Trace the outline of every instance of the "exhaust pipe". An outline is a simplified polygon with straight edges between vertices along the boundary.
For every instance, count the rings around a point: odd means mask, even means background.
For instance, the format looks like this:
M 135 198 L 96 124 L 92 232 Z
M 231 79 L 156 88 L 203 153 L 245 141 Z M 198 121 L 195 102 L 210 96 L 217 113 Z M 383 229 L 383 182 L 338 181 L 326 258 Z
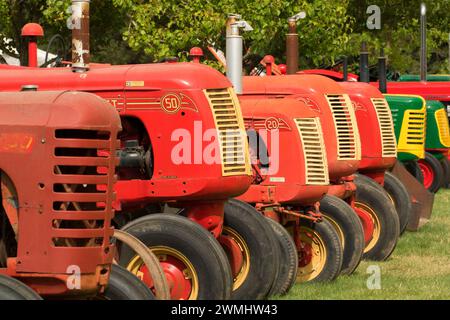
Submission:
M 348 58 L 349 57 L 345 56 L 343 58 L 343 81 L 346 82 L 348 81 Z
M 363 42 L 361 47 L 360 60 L 360 82 L 364 82 L 368 83 L 370 82 L 369 67 L 369 54 L 367 48 L 367 43 Z
M 90 57 L 89 38 L 90 38 L 89 31 L 89 22 L 90 0 L 72 0 L 72 67 L 72 71 L 77 72 L 84 72 L 89 70 Z
M 288 32 L 286 36 L 286 54 L 287 74 L 294 74 L 298 71 L 299 65 L 299 43 L 297 27 L 297 21 L 306 17 L 306 12 L 301 12 L 288 19 Z
M 426 25 L 427 21 L 426 15 L 427 9 L 425 3 L 421 3 L 421 18 L 420 20 L 421 24 L 420 29 L 421 27 L 421 40 L 420 61 L 420 77 L 421 81 L 426 81 L 427 79 L 427 29 Z
M 387 81 L 386 62 L 386 58 L 384 54 L 384 50 L 382 47 L 380 51 L 380 56 L 378 60 L 378 66 L 379 86 L 379 91 L 384 94 L 387 93 Z
M 242 94 L 243 89 L 242 85 L 243 67 L 243 41 L 242 37 L 240 33 L 240 29 L 243 29 L 245 31 L 251 31 L 254 29 L 245 21 L 236 21 L 240 17 L 236 15 L 231 15 L 228 20 L 227 26 L 226 47 L 226 57 L 227 61 L 226 66 L 226 75 L 233 85 L 237 94 Z

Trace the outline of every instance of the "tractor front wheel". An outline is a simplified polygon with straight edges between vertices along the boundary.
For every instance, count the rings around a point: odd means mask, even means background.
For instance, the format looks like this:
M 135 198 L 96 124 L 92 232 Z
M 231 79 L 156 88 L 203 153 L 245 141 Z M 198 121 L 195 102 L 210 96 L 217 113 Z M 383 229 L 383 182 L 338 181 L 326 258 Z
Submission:
M 301 219 L 300 226 L 294 226 L 294 235 L 299 257 L 297 282 L 324 282 L 334 280 L 340 273 L 342 267 L 343 257 L 343 250 L 340 242 L 338 233 L 328 221 L 324 220 L 318 223 L 314 223 L 310 221 Z
M 281 258 L 280 268 L 278 274 L 270 291 L 269 296 L 276 295 L 284 295 L 288 293 L 296 281 L 298 270 L 298 255 L 294 240 L 288 231 L 279 223 L 272 219 L 268 218 L 267 219 L 277 237 L 278 247 Z
M 442 157 L 444 158 L 440 161 L 443 169 L 445 180 L 444 178 L 443 184 L 443 188 L 449 188 L 450 186 L 450 160 L 446 157 Z
M 356 177 L 355 182 L 357 189 L 355 199 L 355 211 L 360 218 L 363 225 L 366 245 L 364 250 L 363 259 L 379 261 L 384 261 L 392 254 L 397 244 L 400 232 L 400 224 L 398 215 L 392 202 L 384 190 L 376 188 L 363 179 Z
M 280 264 L 285 262 L 280 260 L 276 238 L 275 234 L 265 217 L 250 205 L 238 200 L 232 199 L 225 204 L 224 227 L 221 237 L 219 239 L 225 249 L 232 267 L 234 283 L 231 298 L 235 300 L 258 300 L 266 298 L 277 276 Z
M 425 159 L 419 159 L 419 165 L 424 177 L 424 187 L 433 193 L 437 193 L 443 184 L 444 176 L 444 172 L 440 162 L 430 153 L 426 152 Z
M 36 292 L 26 285 L 18 280 L 8 276 L 4 275 L 0 275 L 0 300 L 43 300 Z
M 108 300 L 154 300 L 156 299 L 149 287 L 133 274 L 124 268 L 118 265 L 112 265 L 112 267 L 108 285 L 106 289 L 101 298 Z
M 412 204 L 407 190 L 403 183 L 396 177 L 390 172 L 386 172 L 384 180 L 384 188 L 388 194 L 396 209 L 396 211 L 399 217 L 400 227 L 400 234 L 403 234 L 406 229 L 410 219 L 411 215 L 412 208 Z
M 232 275 L 226 254 L 215 238 L 205 229 L 198 224 L 182 216 L 167 214 L 151 214 L 135 220 L 126 225 L 121 229 L 136 237 L 151 249 L 158 258 L 163 269 L 169 286 L 172 300 L 221 300 L 230 298 L 232 283 Z M 135 254 L 128 246 L 122 244 L 120 251 L 120 264 L 139 277 L 152 289 L 153 283 L 148 270 L 140 256 Z
M 405 163 L 404 164 L 404 165 L 407 170 L 411 175 L 415 177 L 418 182 L 422 185 L 424 185 L 424 178 L 423 173 L 417 161 L 413 161 Z
M 359 218 L 351 207 L 343 200 L 334 196 L 326 195 L 320 202 L 320 210 L 325 218 L 335 229 L 338 233 L 343 249 L 343 262 L 341 274 L 349 275 L 354 272 L 361 261 L 365 244 L 363 227 Z

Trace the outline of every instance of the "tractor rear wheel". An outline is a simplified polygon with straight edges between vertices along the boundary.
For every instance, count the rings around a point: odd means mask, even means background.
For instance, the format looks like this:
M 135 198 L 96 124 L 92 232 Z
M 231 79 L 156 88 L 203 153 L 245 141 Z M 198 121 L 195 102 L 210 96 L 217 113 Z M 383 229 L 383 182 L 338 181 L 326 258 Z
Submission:
M 297 235 L 294 228 L 294 235 L 298 252 L 299 259 L 297 281 L 300 282 L 324 282 L 331 281 L 337 278 L 341 271 L 343 258 L 343 250 L 340 242 L 338 233 L 328 221 L 324 220 L 318 223 L 310 222 L 312 221 L 301 219 Z
M 0 300 L 43 300 L 36 292 L 26 285 L 20 281 L 11 277 L 4 275 L 0 275 Z
M 225 204 L 224 227 L 219 241 L 222 243 L 235 244 L 233 245 L 224 245 L 232 267 L 234 283 L 231 298 L 234 300 L 258 300 L 266 298 L 278 274 L 280 263 L 280 256 L 276 236 L 266 218 L 253 207 L 248 204 L 238 200 L 232 199 Z
M 280 268 L 278 274 L 270 291 L 269 296 L 276 295 L 284 295 L 288 293 L 296 281 L 298 269 L 298 255 L 294 240 L 287 230 L 279 223 L 272 219 L 268 218 L 267 219 L 273 230 L 277 236 L 277 240 L 281 259 Z
M 425 159 L 419 159 L 419 165 L 424 177 L 424 187 L 433 193 L 437 193 L 443 184 L 444 176 L 444 172 L 442 167 L 439 161 L 430 153 L 426 152 Z
M 395 248 L 398 241 L 400 230 L 400 224 L 398 215 L 392 202 L 385 191 L 380 187 L 381 189 L 375 187 L 360 177 L 356 177 L 354 181 L 357 187 L 355 199 L 355 211 L 360 218 L 363 225 L 366 245 L 364 250 L 363 259 L 379 261 L 384 261 L 391 255 Z
M 198 224 L 184 217 L 170 214 L 151 214 L 135 220 L 126 225 L 122 229 L 136 237 L 146 245 L 151 248 L 153 252 L 159 259 L 167 279 L 171 294 L 171 300 L 221 300 L 230 298 L 232 283 L 232 275 L 226 254 L 215 238 L 205 229 Z M 139 277 L 152 289 L 153 284 L 147 268 L 141 258 L 125 245 L 121 245 L 119 263 Z
M 412 208 L 412 204 L 407 190 L 403 183 L 396 177 L 390 172 L 386 172 L 384 180 L 384 188 L 388 194 L 394 204 L 397 213 L 399 217 L 400 227 L 400 235 L 404 233 L 406 229 L 410 219 Z
M 443 188 L 449 188 L 450 186 L 450 162 L 448 158 L 444 156 L 442 160 L 440 160 L 444 173 L 444 176 L 445 178 L 443 182 Z
M 154 300 L 156 299 L 154 295 L 148 286 L 133 274 L 124 268 L 118 265 L 112 265 L 112 267 L 108 285 L 102 297 L 107 300 Z
M 341 272 L 341 274 L 350 275 L 355 271 L 361 261 L 365 245 L 364 236 L 364 232 L 362 224 L 359 218 L 351 207 L 343 200 L 334 196 L 326 195 L 320 202 L 320 210 L 325 218 L 335 229 L 338 233 L 343 249 L 343 262 Z
M 418 182 L 423 185 L 424 185 L 424 177 L 419 165 L 417 161 L 413 161 L 405 163 L 404 164 L 405 167 L 411 175 L 415 177 Z

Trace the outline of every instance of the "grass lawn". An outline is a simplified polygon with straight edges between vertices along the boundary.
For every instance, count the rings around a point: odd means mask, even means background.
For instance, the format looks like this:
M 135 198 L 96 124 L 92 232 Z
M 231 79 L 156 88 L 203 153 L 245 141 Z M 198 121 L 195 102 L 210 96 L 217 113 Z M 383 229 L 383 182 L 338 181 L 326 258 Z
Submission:
M 314 300 L 337 299 L 351 300 L 360 299 L 450 299 L 450 190 L 442 190 L 436 195 L 432 219 L 416 233 L 406 232 L 400 240 L 395 251 L 387 262 L 367 262 L 363 261 L 354 274 L 350 276 L 342 276 L 332 283 L 322 284 L 297 284 L 284 299 Z M 372 265 L 377 265 L 381 271 L 381 289 L 370 291 L 367 287 L 367 281 L 372 274 L 367 273 L 367 268 Z

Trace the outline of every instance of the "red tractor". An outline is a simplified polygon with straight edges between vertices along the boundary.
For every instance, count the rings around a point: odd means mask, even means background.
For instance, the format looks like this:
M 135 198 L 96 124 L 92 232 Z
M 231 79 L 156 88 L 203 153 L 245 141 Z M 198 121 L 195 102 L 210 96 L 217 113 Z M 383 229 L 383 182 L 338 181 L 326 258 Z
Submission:
M 118 116 L 105 101 L 91 94 L 72 92 L 32 92 L 0 93 L 0 230 L 0 299 L 38 299 L 42 296 L 52 298 L 97 297 L 101 296 L 112 299 L 152 299 L 151 291 L 142 286 L 138 279 L 121 267 L 112 265 L 116 245 L 111 242 L 114 231 L 112 227 L 115 173 L 117 158 L 113 156 L 118 145 L 117 134 L 121 128 Z M 24 90 L 31 90 L 34 86 L 26 86 Z
M 244 193 L 251 185 L 251 170 L 239 102 L 228 80 L 217 72 L 206 66 L 178 63 L 116 66 L 104 65 L 89 65 L 87 30 L 73 30 L 73 60 L 71 68 L 25 68 L 2 67 L 1 90 L 17 91 L 24 82 L 38 85 L 40 90 L 69 89 L 91 92 L 110 102 L 120 115 L 123 127 L 120 152 L 119 180 L 116 184 L 118 214 L 115 220 L 116 225 L 135 236 L 151 248 L 160 259 L 169 283 L 173 299 L 225 299 L 231 297 L 237 299 L 260 299 L 266 297 L 278 271 L 279 260 L 276 240 L 269 224 L 256 210 L 235 200 L 227 202 L 231 198 Z M 125 246 L 120 248 L 120 263 L 153 287 L 152 280 L 142 259 Z M 73 3 L 81 6 L 81 26 L 88 28 L 88 2 L 82 1 Z M 235 268 L 232 275 L 229 260 Z M 245 259 L 250 259 L 250 264 L 244 264 Z M 168 211 L 178 214 L 168 215 Z

